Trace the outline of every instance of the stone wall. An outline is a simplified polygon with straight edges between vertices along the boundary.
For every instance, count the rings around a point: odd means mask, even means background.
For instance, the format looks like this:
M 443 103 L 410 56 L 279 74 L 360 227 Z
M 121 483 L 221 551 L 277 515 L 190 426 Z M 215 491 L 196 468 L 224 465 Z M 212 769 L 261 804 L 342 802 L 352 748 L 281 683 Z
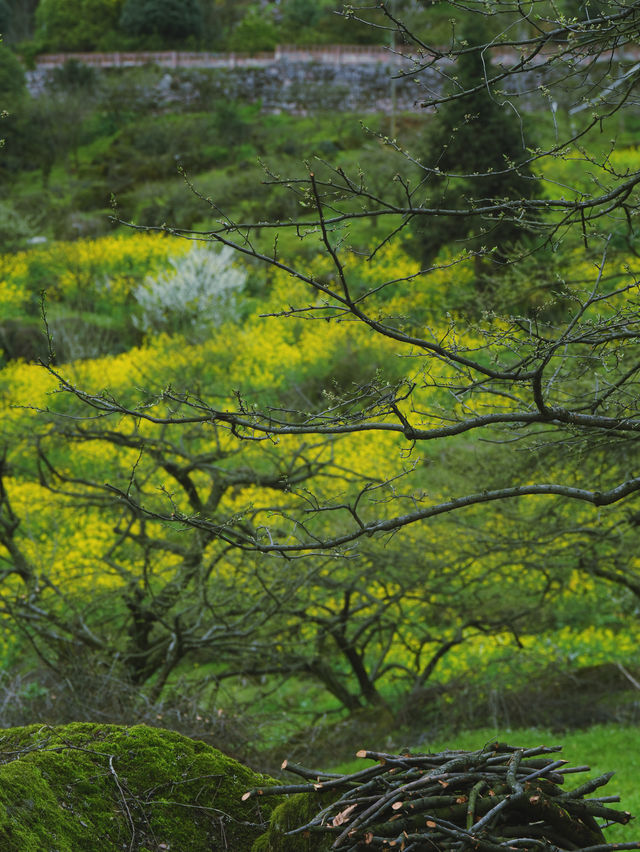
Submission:
M 95 68 L 99 80 L 107 81 L 110 76 L 127 74 L 139 100 L 152 106 L 176 108 L 180 103 L 206 109 L 209 103 L 220 99 L 261 104 L 264 111 L 272 113 L 284 111 L 300 114 L 322 111 L 341 112 L 391 112 L 393 104 L 401 111 L 419 109 L 423 101 L 442 93 L 448 82 L 453 63 L 445 59 L 436 67 L 420 70 L 409 58 L 387 52 L 335 55 L 283 50 L 264 57 L 229 57 L 208 63 L 203 60 L 183 62 L 181 54 L 154 54 L 146 65 L 141 62 L 142 54 L 130 54 L 136 61 L 129 62 L 126 54 L 97 54 L 77 55 L 76 60 L 94 58 L 89 64 Z M 526 109 L 550 106 L 540 96 L 539 86 L 553 83 L 542 63 L 539 67 L 513 75 L 505 82 L 508 90 L 519 95 L 519 103 Z M 66 55 L 56 55 L 42 61 L 35 70 L 27 72 L 27 83 L 32 94 L 38 95 L 46 92 L 55 69 L 65 63 Z M 593 70 L 587 64 L 566 82 L 561 109 L 577 103 L 588 87 Z M 497 73 L 501 61 L 510 66 L 512 57 L 500 56 L 493 68 Z
M 159 68 L 155 81 L 150 78 L 146 96 L 164 106 L 213 99 L 237 100 L 261 104 L 264 111 L 271 113 L 285 111 L 301 114 L 320 111 L 390 112 L 394 97 L 399 110 L 414 110 L 424 88 L 438 86 L 438 74 L 433 71 L 420 74 L 420 87 L 409 76 L 392 81 L 392 75 L 399 72 L 399 66 L 383 62 L 341 63 L 291 60 L 283 56 L 277 61 L 258 66 L 242 66 L 218 68 Z M 32 94 L 37 96 L 47 91 L 53 72 L 51 68 L 40 67 L 27 73 L 27 83 Z M 98 76 L 128 73 L 122 69 L 101 69 L 96 70 Z M 139 85 L 132 74 L 132 86 Z

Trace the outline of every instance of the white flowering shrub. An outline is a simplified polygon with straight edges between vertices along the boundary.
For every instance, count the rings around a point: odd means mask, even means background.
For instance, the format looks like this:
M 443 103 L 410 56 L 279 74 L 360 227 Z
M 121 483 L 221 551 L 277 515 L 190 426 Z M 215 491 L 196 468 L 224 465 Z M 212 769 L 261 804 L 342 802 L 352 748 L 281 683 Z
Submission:
M 140 308 L 139 314 L 133 318 L 135 325 L 145 331 L 163 331 L 174 333 L 194 334 L 233 318 L 237 310 L 236 296 L 246 282 L 246 273 L 232 263 L 234 252 L 224 245 L 221 249 L 195 246 L 182 257 L 169 258 L 170 269 L 156 277 L 148 276 L 143 284 L 133 291 Z

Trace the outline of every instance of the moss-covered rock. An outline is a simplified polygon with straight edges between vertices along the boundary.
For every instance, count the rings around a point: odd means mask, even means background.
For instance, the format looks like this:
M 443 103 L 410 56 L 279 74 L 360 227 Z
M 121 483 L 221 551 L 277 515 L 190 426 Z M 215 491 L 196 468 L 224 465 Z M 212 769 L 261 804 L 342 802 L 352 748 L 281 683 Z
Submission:
M 298 794 L 291 796 L 275 808 L 271 815 L 268 830 L 252 845 L 251 852 L 323 852 L 330 849 L 334 838 L 330 835 L 303 833 L 290 835 L 286 833 L 306 824 L 325 806 L 337 797 L 336 793 Z
M 271 809 L 280 802 L 277 797 L 242 802 L 242 794 L 250 788 L 275 783 L 269 777 L 258 774 L 202 742 L 193 741 L 177 733 L 140 726 L 128 727 L 78 723 L 57 727 L 37 725 L 0 731 L 0 848 L 5 852 L 118 852 L 123 849 L 150 852 L 169 850 L 173 852 L 210 852 L 215 849 L 249 850 L 256 838 L 264 833 Z

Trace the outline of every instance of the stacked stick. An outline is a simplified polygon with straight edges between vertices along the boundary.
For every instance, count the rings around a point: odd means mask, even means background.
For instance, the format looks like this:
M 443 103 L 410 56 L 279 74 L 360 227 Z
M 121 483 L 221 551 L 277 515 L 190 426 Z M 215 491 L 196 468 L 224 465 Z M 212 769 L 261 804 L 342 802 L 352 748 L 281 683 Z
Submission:
M 243 794 L 245 799 L 255 796 L 301 793 L 327 793 L 331 801 L 303 825 L 289 831 L 288 835 L 325 835 L 316 839 L 323 847 L 348 852 L 390 849 L 415 852 L 550 852 L 557 850 L 588 852 L 640 849 L 640 842 L 607 844 L 601 830 L 614 823 L 627 824 L 632 815 L 607 807 L 619 796 L 588 797 L 608 782 L 614 773 L 604 774 L 568 791 L 562 788 L 567 775 L 589 771 L 589 766 L 567 767 L 567 761 L 548 756 L 561 751 L 561 746 L 524 749 L 492 742 L 477 752 L 447 751 L 435 754 L 389 754 L 361 750 L 356 756 L 377 761 L 374 765 L 353 774 L 341 775 L 316 772 L 286 761 L 282 768 L 308 780 L 304 783 L 256 789 Z

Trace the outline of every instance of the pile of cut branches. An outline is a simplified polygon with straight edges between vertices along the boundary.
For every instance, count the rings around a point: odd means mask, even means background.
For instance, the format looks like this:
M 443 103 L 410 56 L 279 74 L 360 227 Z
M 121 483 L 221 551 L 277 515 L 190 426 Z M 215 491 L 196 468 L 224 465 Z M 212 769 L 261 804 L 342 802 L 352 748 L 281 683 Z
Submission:
M 561 750 L 561 746 L 524 749 L 494 742 L 475 752 L 447 751 L 435 754 L 389 754 L 361 750 L 356 756 L 377 761 L 374 765 L 353 774 L 341 775 L 316 772 L 286 761 L 282 768 L 306 779 L 306 783 L 255 789 L 244 794 L 244 799 L 262 795 L 327 792 L 332 800 L 306 823 L 295 828 L 288 835 L 314 835 L 322 847 L 348 852 L 391 849 L 416 852 L 554 852 L 558 850 L 605 852 L 640 848 L 640 842 L 607 844 L 601 830 L 614 823 L 627 824 L 632 815 L 607 807 L 619 796 L 586 797 L 605 785 L 614 773 L 610 772 L 585 782 L 573 790 L 562 790 L 567 774 L 589 771 L 589 766 L 567 767 L 567 761 L 548 756 Z

